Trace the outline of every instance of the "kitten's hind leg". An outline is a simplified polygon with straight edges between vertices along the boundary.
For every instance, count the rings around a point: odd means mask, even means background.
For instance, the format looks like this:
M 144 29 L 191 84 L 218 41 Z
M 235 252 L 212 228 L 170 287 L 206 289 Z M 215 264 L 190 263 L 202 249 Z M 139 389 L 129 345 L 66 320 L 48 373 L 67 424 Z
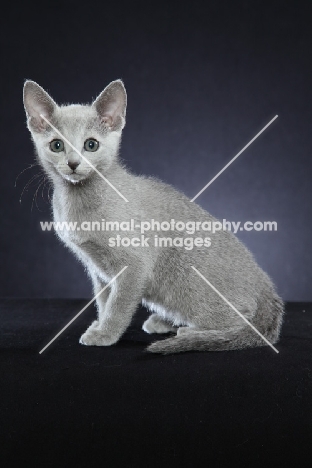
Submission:
M 154 312 L 144 323 L 142 327 L 143 330 L 147 333 L 151 334 L 156 333 L 160 334 L 172 332 L 176 332 L 177 331 L 177 327 L 172 326 L 170 323 L 164 320 L 156 314 Z
M 184 335 L 192 333 L 199 333 L 205 330 L 200 329 L 196 328 L 195 328 L 188 326 L 182 326 L 178 328 L 177 332 L 177 336 Z

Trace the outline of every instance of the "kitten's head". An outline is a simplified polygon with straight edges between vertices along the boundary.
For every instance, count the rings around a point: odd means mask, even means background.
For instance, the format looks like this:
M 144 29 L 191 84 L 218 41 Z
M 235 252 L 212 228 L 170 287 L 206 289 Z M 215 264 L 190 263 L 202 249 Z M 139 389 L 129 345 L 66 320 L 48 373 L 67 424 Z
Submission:
M 117 80 L 110 83 L 91 105 L 74 105 L 58 106 L 45 90 L 33 81 L 26 81 L 24 87 L 24 102 L 27 118 L 27 124 L 35 144 L 40 162 L 48 174 L 54 178 L 58 177 L 70 183 L 75 184 L 93 176 L 97 170 L 104 175 L 117 155 L 122 130 L 125 124 L 125 119 L 127 99 L 125 89 L 121 80 Z

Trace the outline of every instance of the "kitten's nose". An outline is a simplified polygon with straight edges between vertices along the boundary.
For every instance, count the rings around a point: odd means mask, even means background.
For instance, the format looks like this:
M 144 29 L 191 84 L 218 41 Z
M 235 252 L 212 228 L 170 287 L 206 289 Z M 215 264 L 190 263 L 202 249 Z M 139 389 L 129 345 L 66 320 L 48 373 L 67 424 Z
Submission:
M 69 160 L 68 159 L 67 164 L 74 172 L 79 165 L 81 163 L 78 161 L 73 161 Z

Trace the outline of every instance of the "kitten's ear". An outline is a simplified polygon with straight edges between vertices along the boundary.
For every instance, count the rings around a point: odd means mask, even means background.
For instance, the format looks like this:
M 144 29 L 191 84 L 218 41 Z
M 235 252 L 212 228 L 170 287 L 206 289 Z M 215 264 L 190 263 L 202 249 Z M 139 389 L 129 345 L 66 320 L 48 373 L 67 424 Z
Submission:
M 125 125 L 125 120 L 127 101 L 127 97 L 125 88 L 121 80 L 117 80 L 110 83 L 95 100 L 92 105 L 96 110 L 102 122 L 111 130 L 116 130 L 114 131 L 122 130 Z
M 24 105 L 27 117 L 27 122 L 29 130 L 37 132 L 41 132 L 45 131 L 48 125 L 46 121 L 40 116 L 40 114 L 44 115 L 49 121 L 57 106 L 53 99 L 49 96 L 47 92 L 42 89 L 38 84 L 33 81 L 27 80 L 24 85 L 24 90 L 23 94 L 24 100 Z

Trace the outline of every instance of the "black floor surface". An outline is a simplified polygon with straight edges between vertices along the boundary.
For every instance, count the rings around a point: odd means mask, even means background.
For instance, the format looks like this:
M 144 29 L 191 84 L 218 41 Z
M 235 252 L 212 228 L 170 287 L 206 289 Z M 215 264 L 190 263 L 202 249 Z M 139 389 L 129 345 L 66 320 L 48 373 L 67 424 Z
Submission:
M 0 303 L 1 336 L 0 340 L 1 358 L 0 416 L 1 430 L 1 466 L 23 466 L 54 467 L 70 466 L 83 467 L 101 466 L 106 467 L 216 467 L 232 466 L 239 462 L 241 466 L 258 467 L 312 466 L 312 306 L 308 304 L 288 304 L 281 340 L 277 345 L 278 355 L 269 347 L 239 351 L 206 353 L 194 352 L 169 356 L 153 355 L 144 352 L 145 346 L 157 337 L 145 334 L 140 327 L 147 314 L 145 310 L 139 310 L 130 328 L 118 344 L 107 348 L 79 346 L 78 339 L 95 315 L 95 308 L 89 307 L 43 354 L 38 353 L 85 304 L 87 300 L 41 300 L 3 299 Z

